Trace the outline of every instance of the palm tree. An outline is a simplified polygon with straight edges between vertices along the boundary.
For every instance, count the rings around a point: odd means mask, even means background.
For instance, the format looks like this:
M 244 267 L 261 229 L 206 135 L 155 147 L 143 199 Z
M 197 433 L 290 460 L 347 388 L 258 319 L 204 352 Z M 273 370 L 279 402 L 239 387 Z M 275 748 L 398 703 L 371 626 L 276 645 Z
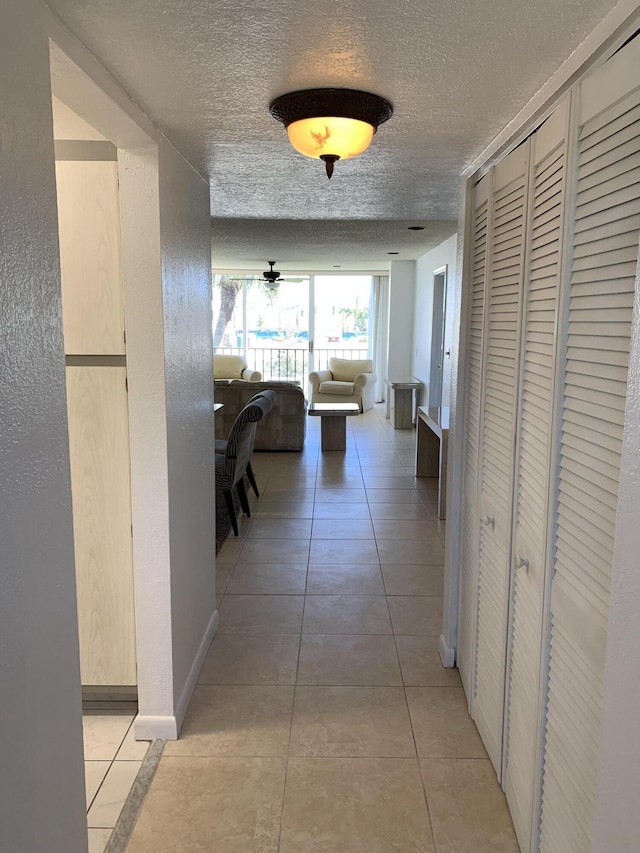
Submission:
M 236 303 L 238 294 L 242 290 L 243 280 L 241 279 L 228 277 L 223 275 L 215 285 L 220 291 L 220 308 L 215 327 L 213 338 L 213 344 L 214 348 L 219 346 L 222 340 L 228 324 L 232 318 Z

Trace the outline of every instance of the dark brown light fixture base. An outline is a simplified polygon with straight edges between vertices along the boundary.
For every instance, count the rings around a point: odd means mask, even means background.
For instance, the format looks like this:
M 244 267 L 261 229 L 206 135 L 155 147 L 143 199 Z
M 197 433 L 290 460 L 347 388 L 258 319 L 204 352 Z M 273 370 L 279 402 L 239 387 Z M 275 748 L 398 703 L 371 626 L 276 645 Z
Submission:
M 320 155 L 320 159 L 325 162 L 327 176 L 329 180 L 332 176 L 334 169 L 334 163 L 341 158 L 337 155 Z

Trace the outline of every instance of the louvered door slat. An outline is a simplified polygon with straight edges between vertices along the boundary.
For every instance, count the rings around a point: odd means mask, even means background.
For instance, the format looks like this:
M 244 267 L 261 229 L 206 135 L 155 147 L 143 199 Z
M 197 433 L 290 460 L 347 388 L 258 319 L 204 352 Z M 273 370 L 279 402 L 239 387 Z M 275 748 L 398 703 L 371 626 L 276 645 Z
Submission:
M 566 188 L 566 139 L 569 109 L 564 103 L 532 138 L 529 213 L 529 239 L 525 261 L 524 298 L 521 351 L 520 407 L 515 474 L 516 485 L 513 552 L 528 561 L 528 569 L 518 568 L 513 573 L 505 727 L 505 768 L 504 785 L 521 849 L 526 853 L 530 850 L 534 794 L 540 781 L 537 757 L 539 676 L 541 656 L 544 578 L 546 566 L 546 541 L 553 405 L 552 401 L 556 326 Z
M 492 242 L 487 262 L 487 298 L 485 342 L 484 394 L 481 424 L 480 515 L 494 519 L 494 524 L 482 527 L 480 534 L 478 600 L 475 679 L 472 712 L 497 773 L 501 776 L 509 576 L 515 425 L 518 379 L 518 349 L 527 203 L 529 142 L 526 142 L 493 169 L 493 194 L 494 214 L 491 221 Z M 509 254 L 501 254 L 505 240 L 509 240 Z
M 489 178 L 485 178 L 475 188 L 473 197 L 472 246 L 472 261 L 470 273 L 470 302 L 467 353 L 467 365 L 464 396 L 464 451 L 461 543 L 461 570 L 458 627 L 457 663 L 467 695 L 471 696 L 473 662 L 472 657 L 477 595 L 477 523 L 479 434 L 481 403 L 482 355 L 484 324 L 484 297 L 489 218 Z
M 634 283 L 640 223 L 640 45 L 636 39 L 580 85 L 578 108 L 577 176 L 568 307 L 566 353 L 560 424 L 559 484 L 556 499 L 557 531 L 553 550 L 548 671 L 549 685 L 546 710 L 542 796 L 539 839 L 541 853 L 583 853 L 590 850 L 597 774 L 603 676 L 618 485 Z

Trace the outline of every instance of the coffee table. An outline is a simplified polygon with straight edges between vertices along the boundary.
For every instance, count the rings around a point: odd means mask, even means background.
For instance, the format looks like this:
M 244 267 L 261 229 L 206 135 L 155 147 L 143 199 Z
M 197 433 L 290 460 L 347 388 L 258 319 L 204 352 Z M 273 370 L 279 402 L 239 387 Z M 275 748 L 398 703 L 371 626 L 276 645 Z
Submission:
M 346 451 L 346 417 L 358 415 L 360 411 L 358 403 L 311 403 L 308 412 L 309 416 L 319 416 L 321 420 L 321 450 L 326 451 Z

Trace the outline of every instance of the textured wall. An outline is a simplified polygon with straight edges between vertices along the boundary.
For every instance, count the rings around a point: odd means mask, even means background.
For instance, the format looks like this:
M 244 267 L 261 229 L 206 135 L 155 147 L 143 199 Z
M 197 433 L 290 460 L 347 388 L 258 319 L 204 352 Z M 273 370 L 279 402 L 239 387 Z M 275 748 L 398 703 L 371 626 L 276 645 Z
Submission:
M 159 149 L 160 185 L 160 227 L 162 251 L 169 491 L 174 700 L 179 703 L 198 649 L 215 610 L 215 493 L 213 398 L 211 290 L 211 269 L 208 184 L 166 143 L 161 143 Z
M 10 853 L 79 853 L 87 849 L 82 756 L 80 688 L 62 326 L 48 47 L 40 6 L 29 0 L 9 0 L 0 6 L 0 293 L 0 757 L 0 850 Z
M 456 251 L 457 237 L 454 235 L 438 246 L 420 257 L 416 263 L 416 296 L 414 320 L 414 339 L 413 370 L 415 377 L 421 380 L 427 389 L 430 379 L 434 287 L 433 282 L 433 272 L 448 264 L 445 340 L 445 351 L 450 349 L 453 341 L 453 307 L 455 294 Z M 442 405 L 449 405 L 451 370 L 451 359 L 445 359 L 443 372 Z M 422 398 L 423 402 L 427 400 L 426 391 Z
M 411 376 L 412 366 L 413 336 L 413 322 L 415 291 L 415 283 L 416 261 L 392 261 L 390 265 L 389 280 L 389 336 L 387 370 L 387 376 L 391 379 L 399 380 Z

